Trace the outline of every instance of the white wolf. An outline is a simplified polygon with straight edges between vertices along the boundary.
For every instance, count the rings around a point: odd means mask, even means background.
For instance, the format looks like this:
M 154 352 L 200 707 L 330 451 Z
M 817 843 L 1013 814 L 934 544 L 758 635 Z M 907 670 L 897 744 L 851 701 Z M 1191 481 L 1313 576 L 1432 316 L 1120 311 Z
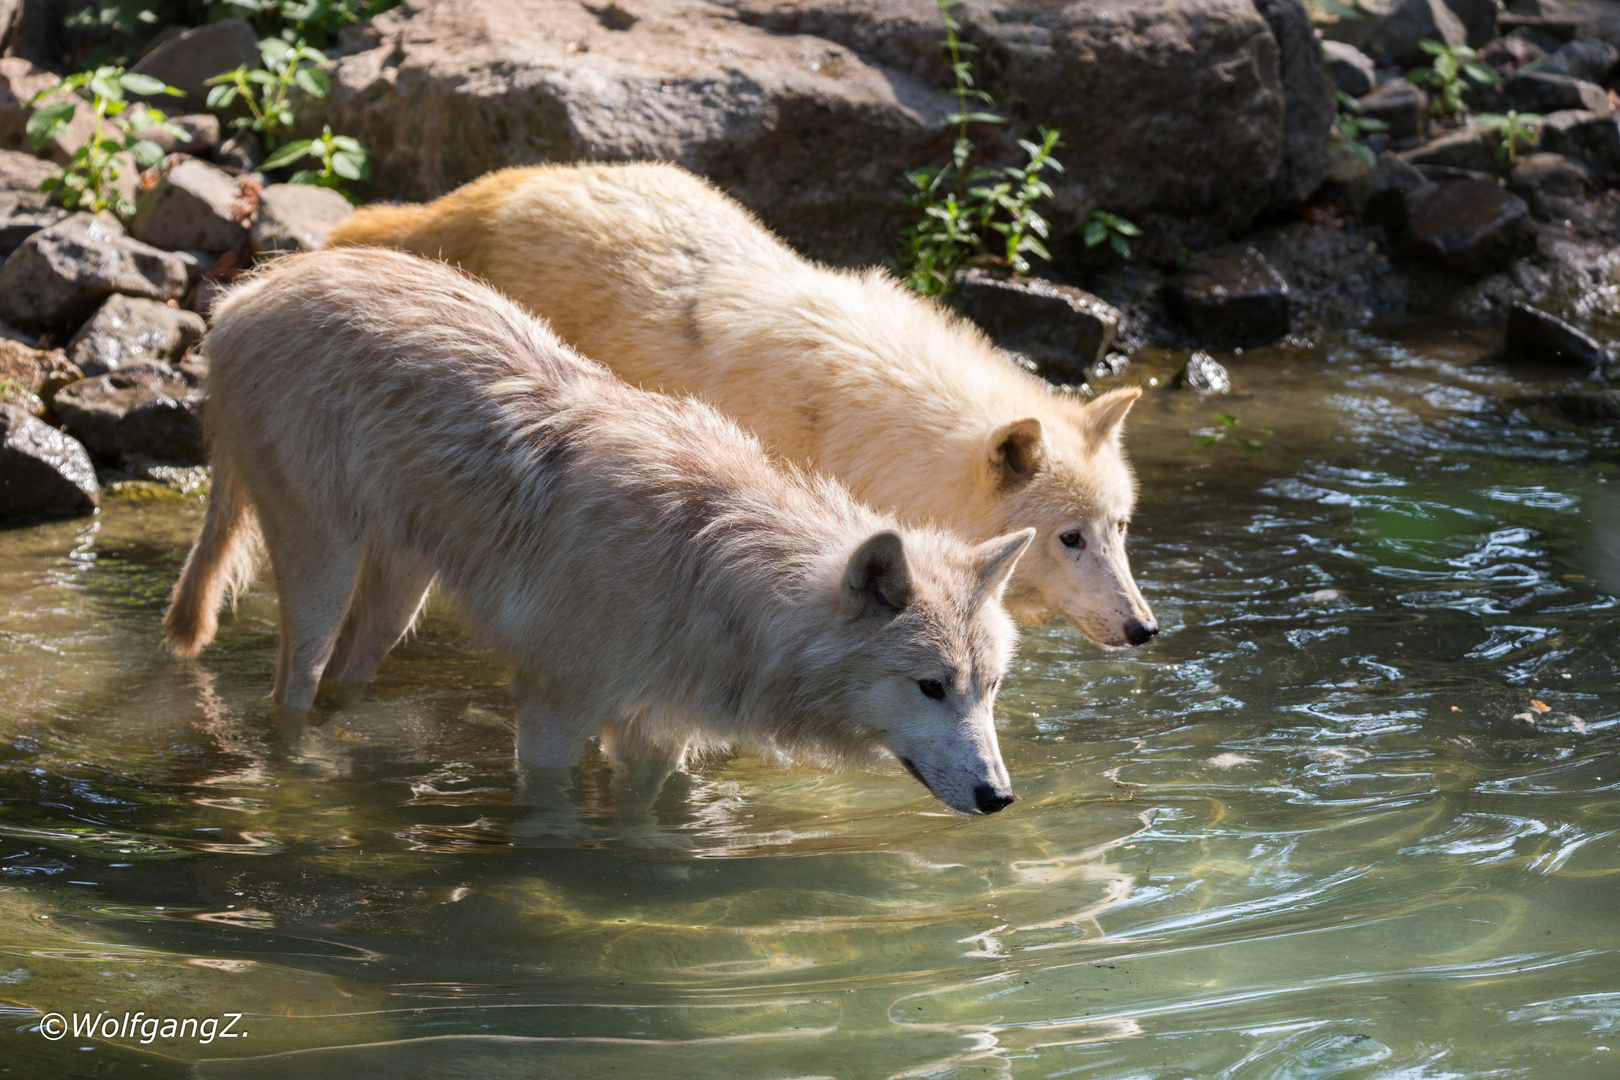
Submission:
M 635 164 L 521 167 L 492 173 L 427 205 L 365 207 L 333 231 L 328 243 L 389 245 L 459 265 L 546 318 L 563 340 L 639 387 L 697 396 L 719 407 L 789 461 L 834 475 L 867 504 L 980 539 L 1034 525 L 1038 537 L 1018 565 L 1005 599 L 1015 618 L 1034 623 L 1061 612 L 1092 640 L 1109 646 L 1140 645 L 1159 627 L 1134 582 L 1125 552 L 1125 533 L 1136 499 L 1135 481 L 1120 445 L 1122 420 L 1141 391 L 1125 387 L 1084 403 L 1015 368 L 973 325 L 908 292 L 885 273 L 837 271 L 805 261 L 760 225 L 741 205 L 676 165 Z
M 571 766 L 593 734 L 616 761 L 680 761 L 687 750 L 737 745 L 836 765 L 894 757 L 955 812 L 995 813 L 1013 800 L 992 721 L 993 700 L 1016 639 L 1000 597 L 1031 530 L 971 545 L 937 529 L 909 527 L 860 505 L 837 482 L 776 469 L 756 441 L 704 403 L 638 391 L 559 343 L 543 323 L 500 295 L 443 265 L 384 250 L 347 249 L 284 257 L 223 298 L 206 340 L 213 486 L 203 527 L 175 588 L 164 630 L 179 657 L 194 656 L 213 636 L 224 591 L 252 573 L 257 532 L 268 547 L 279 595 L 281 635 L 274 698 L 292 708 L 309 707 L 324 669 L 341 681 L 366 681 L 412 622 L 435 575 L 456 599 L 472 628 L 514 664 L 518 758 L 535 767 Z

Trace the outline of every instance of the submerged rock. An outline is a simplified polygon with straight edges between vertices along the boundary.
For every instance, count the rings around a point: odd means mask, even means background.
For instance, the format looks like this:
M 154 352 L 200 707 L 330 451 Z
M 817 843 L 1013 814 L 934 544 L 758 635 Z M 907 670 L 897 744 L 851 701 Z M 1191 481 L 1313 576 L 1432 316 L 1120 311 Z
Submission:
M 193 465 L 204 459 L 200 412 L 205 396 L 179 373 L 157 364 L 134 365 L 73 384 L 57 394 L 53 407 L 67 428 L 99 459 L 122 462 L 140 457 Z
M 1509 361 L 1544 368 L 1562 369 L 1581 374 L 1593 374 L 1614 361 L 1611 354 L 1592 338 L 1568 323 L 1551 315 L 1522 303 L 1514 303 L 1510 310 L 1505 331 L 1504 354 Z
M 1238 346 L 1265 344 L 1288 333 L 1290 326 L 1290 292 L 1288 284 L 1255 248 L 1240 244 L 1229 244 L 1192 256 L 1165 288 L 1168 308 L 1204 342 Z
M 1191 390 L 1202 395 L 1218 395 L 1230 392 L 1231 384 L 1229 374 L 1222 365 L 1206 352 L 1199 351 L 1193 353 L 1174 379 L 1172 384 L 1177 388 Z
M 78 320 L 114 292 L 157 300 L 177 299 L 185 293 L 187 276 L 184 264 L 174 256 L 128 237 L 116 220 L 106 215 L 79 213 L 29 236 L 0 268 L 0 318 L 25 326 L 43 326 Z
M 241 245 L 248 237 L 248 229 L 237 222 L 235 205 L 241 196 L 238 181 L 219 168 L 198 160 L 185 160 L 174 166 L 161 181 L 140 195 L 131 229 L 139 240 L 169 251 L 191 249 L 218 254 Z
M 13 405 L 0 405 L 0 520 L 23 520 L 88 514 L 95 510 L 100 491 L 89 455 L 77 441 Z
M 140 361 L 173 362 L 202 337 L 207 325 L 199 315 L 155 301 L 116 295 L 108 298 L 96 312 L 78 331 L 68 345 L 68 358 L 88 376 L 102 375 Z
M 1000 278 L 979 270 L 969 270 L 958 280 L 957 306 L 1000 344 L 1030 358 L 1041 376 L 1062 383 L 1084 382 L 1086 368 L 1104 355 L 1115 338 L 1121 315 L 1115 308 L 1084 290 L 1035 278 Z

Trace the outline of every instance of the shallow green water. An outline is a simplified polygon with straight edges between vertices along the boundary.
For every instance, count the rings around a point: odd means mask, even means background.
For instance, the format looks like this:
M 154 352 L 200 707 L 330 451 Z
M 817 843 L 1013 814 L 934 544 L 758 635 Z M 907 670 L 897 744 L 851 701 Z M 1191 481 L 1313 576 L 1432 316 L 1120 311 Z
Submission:
M 824 775 L 741 759 L 708 764 L 658 803 L 655 820 L 622 821 L 604 803 L 598 770 L 583 771 L 575 821 L 526 803 L 511 771 L 510 715 L 501 672 L 440 615 L 387 663 L 362 700 L 288 721 L 265 703 L 275 648 L 273 597 L 252 597 L 196 670 L 181 670 L 160 652 L 157 621 L 200 510 L 196 504 L 113 502 L 94 520 L 0 532 L 0 1075 L 687 1077 L 1609 1077 L 1620 1075 L 1620 635 L 1620 432 L 1564 428 L 1499 404 L 1517 386 L 1465 340 L 1412 332 L 1232 358 L 1240 393 L 1214 402 L 1155 392 L 1131 416 L 1129 442 L 1144 482 L 1132 556 L 1166 632 L 1146 650 L 1107 654 L 1059 626 L 1028 633 L 1002 699 L 1004 750 L 1021 802 L 990 820 L 954 819 L 903 775 Z M 241 1038 L 41 1037 L 41 1013 L 136 1013 L 179 1018 L 240 1013 Z M 1192 446 L 1216 408 L 1236 415 L 1262 449 Z

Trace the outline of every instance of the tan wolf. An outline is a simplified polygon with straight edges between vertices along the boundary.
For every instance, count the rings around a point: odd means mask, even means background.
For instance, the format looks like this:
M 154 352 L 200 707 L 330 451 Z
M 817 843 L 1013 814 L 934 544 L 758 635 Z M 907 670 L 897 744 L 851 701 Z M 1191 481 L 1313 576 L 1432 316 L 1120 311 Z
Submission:
M 686 751 L 737 745 L 836 765 L 897 759 L 953 811 L 995 813 L 1013 800 L 992 721 L 993 697 L 1011 658 L 1017 630 L 1000 597 L 1032 530 L 972 545 L 933 527 L 909 527 L 860 505 L 837 482 L 775 467 L 757 441 L 705 403 L 638 391 L 561 344 L 542 322 L 499 294 L 444 265 L 385 250 L 334 250 L 282 258 L 221 299 L 206 341 L 213 485 L 203 526 L 174 591 L 164 630 L 177 656 L 192 657 L 212 639 L 225 589 L 252 575 L 258 535 L 268 549 L 279 597 L 281 635 L 274 698 L 293 709 L 311 706 L 323 670 L 346 682 L 365 682 L 414 619 L 434 577 L 454 596 L 472 629 L 514 665 L 518 758 L 535 767 L 571 766 L 594 734 L 614 760 L 679 762 Z
M 670 164 L 518 167 L 490 174 L 428 205 L 365 207 L 331 234 L 330 244 L 391 246 L 451 262 L 547 318 L 561 339 L 639 387 L 697 396 L 726 412 L 790 461 L 840 478 L 863 502 L 979 539 L 1034 525 L 1038 538 L 1018 565 L 1005 599 L 1015 618 L 1034 623 L 1061 612 L 1091 639 L 1108 646 L 1141 645 L 1159 629 L 1128 568 L 1124 536 L 1136 499 L 1135 479 L 1120 446 L 1121 424 L 1139 390 L 1119 389 L 1084 403 L 1015 368 L 973 325 L 906 291 L 883 271 L 849 272 L 806 262 L 760 225 L 743 207 L 704 181 Z

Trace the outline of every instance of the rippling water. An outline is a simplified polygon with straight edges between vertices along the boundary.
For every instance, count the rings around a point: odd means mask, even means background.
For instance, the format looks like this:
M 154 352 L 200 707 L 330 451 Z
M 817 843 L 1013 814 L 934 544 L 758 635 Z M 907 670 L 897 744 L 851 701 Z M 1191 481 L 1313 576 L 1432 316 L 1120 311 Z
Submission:
M 266 704 L 275 646 L 273 597 L 247 599 L 197 671 L 181 671 L 159 649 L 160 610 L 200 514 L 196 502 L 112 500 L 95 520 L 0 532 L 0 1074 L 113 1076 L 792 1077 L 1609 1077 L 1620 1075 L 1620 630 L 1620 432 L 1566 427 L 1503 403 L 1521 388 L 1464 337 L 1409 328 L 1230 358 L 1240 393 L 1214 401 L 1154 392 L 1133 413 L 1128 440 L 1143 482 L 1132 557 L 1166 632 L 1145 650 L 1107 654 L 1057 625 L 1027 634 L 1002 698 L 1003 746 L 1021 802 L 990 820 L 952 818 L 904 775 L 824 775 L 740 758 L 704 765 L 637 821 L 614 814 L 599 767 L 582 770 L 574 811 L 548 807 L 514 780 L 504 673 L 436 614 L 358 701 L 289 721 Z M 207 1018 L 237 1012 L 243 1038 L 141 1038 L 140 1028 L 47 1041 L 37 1028 L 51 1012 Z M 1221 409 L 1259 449 L 1192 442 Z M 1170 358 L 1130 373 L 1164 378 Z

